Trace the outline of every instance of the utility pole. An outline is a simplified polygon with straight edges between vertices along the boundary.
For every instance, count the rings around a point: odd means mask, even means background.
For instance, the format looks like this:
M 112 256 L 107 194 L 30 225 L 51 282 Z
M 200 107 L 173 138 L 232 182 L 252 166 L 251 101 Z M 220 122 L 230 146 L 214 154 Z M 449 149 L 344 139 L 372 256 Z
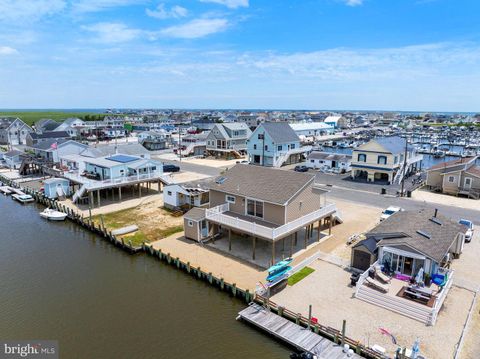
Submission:
M 178 131 L 178 146 L 179 158 L 180 163 L 181 161 L 181 139 L 180 130 L 180 126 L 179 124 Z
M 405 137 L 405 145 L 404 158 L 403 171 L 402 180 L 401 193 L 401 197 L 404 197 L 404 186 L 406 170 L 407 162 L 407 155 L 408 141 L 408 137 Z

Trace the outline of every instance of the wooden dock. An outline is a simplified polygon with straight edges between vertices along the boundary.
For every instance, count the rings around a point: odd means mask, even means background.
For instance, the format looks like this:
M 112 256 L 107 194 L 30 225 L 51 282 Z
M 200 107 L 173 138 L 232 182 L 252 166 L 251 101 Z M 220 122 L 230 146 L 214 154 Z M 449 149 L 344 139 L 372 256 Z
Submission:
M 260 328 L 279 339 L 304 352 L 308 352 L 315 355 L 320 359 L 361 359 L 362 357 L 356 354 L 349 356 L 344 352 L 342 347 L 308 329 L 294 323 L 278 315 L 271 312 L 260 305 L 253 303 L 239 313 L 240 318 Z

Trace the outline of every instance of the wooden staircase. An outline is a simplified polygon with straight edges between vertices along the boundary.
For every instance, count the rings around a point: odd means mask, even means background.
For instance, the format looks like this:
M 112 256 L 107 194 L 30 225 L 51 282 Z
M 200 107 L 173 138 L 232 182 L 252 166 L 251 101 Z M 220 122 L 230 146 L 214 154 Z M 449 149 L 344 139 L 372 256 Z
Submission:
M 364 301 L 389 310 L 426 324 L 427 325 L 432 325 L 434 320 L 434 309 L 427 306 L 412 301 L 411 303 L 404 299 L 381 293 L 374 289 L 368 287 L 364 285 L 360 285 L 355 295 L 355 297 Z

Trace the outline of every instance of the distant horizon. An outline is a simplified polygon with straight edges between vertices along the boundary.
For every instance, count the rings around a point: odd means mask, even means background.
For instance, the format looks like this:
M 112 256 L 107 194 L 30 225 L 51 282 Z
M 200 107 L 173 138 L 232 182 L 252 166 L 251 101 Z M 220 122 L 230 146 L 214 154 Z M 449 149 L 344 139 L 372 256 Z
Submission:
M 290 109 L 268 108 L 182 108 L 166 107 L 162 108 L 146 107 L 100 107 L 96 108 L 81 107 L 77 108 L 0 108 L 0 116 L 2 112 L 94 112 L 105 113 L 104 111 L 108 109 L 116 111 L 140 111 L 144 110 L 161 111 L 230 111 L 261 112 L 265 111 L 270 112 L 321 112 L 344 113 L 350 112 L 355 113 L 359 112 L 376 113 L 393 113 L 416 114 L 430 113 L 433 114 L 448 114 L 471 115 L 480 114 L 480 111 L 434 111 L 412 110 L 360 110 L 346 109 L 342 110 L 338 109 Z

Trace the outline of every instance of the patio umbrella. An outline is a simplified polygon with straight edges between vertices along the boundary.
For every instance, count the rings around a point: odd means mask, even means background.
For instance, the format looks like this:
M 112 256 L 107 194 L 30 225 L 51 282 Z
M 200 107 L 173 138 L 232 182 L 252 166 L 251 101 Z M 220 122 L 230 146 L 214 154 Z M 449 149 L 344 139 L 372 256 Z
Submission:
M 423 281 L 423 277 L 424 271 L 423 267 L 421 267 L 416 277 L 415 278 L 416 283 L 424 282 Z

